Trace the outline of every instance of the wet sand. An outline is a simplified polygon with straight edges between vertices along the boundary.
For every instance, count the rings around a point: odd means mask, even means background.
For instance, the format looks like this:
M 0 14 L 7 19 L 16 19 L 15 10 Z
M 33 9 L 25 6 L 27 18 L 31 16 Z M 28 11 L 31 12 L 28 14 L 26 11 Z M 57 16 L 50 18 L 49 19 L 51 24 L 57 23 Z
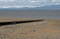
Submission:
M 44 18 L 44 21 L 40 22 L 36 22 L 26 23 L 20 24 L 10 25 L 0 26 L 0 39 L 60 39 L 60 18 L 59 20 L 55 19 L 50 19 Z M 19 21 L 30 20 L 34 20 L 41 19 L 43 18 L 9 18 L 5 17 L 7 18 L 1 17 L 0 18 L 0 22 L 2 22 L 6 21 L 4 22 L 9 21 Z

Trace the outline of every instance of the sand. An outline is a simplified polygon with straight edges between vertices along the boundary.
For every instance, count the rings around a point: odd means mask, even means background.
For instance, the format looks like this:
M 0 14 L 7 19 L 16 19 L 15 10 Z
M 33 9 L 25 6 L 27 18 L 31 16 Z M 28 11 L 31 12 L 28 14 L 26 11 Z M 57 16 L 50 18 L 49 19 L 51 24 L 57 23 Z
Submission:
M 40 22 L 36 22 L 26 23 L 20 24 L 10 25 L 0 26 L 0 39 L 60 39 L 60 18 L 59 20 L 55 19 L 50 19 L 44 18 L 44 21 Z M 43 19 L 41 18 L 6 18 L 2 17 L 4 18 L 0 17 L 0 22 L 2 22 L 6 21 L 4 22 L 9 21 L 17 21 L 30 20 Z

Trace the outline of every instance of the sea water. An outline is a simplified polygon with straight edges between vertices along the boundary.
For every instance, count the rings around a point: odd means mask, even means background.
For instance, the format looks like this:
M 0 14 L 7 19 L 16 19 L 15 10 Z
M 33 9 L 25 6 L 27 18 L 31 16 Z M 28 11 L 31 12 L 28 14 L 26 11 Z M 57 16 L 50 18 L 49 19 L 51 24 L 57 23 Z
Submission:
M 0 17 L 7 17 L 20 18 L 51 18 L 60 19 L 60 10 L 0 10 Z

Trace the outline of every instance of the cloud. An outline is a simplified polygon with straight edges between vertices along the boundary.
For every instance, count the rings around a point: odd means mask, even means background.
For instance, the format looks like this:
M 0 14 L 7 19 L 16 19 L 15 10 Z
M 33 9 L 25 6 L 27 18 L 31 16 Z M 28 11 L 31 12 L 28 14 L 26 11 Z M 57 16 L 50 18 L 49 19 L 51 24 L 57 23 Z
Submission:
M 16 0 L 0 0 L 0 2 L 14 2 Z
M 0 8 L 11 8 L 12 7 L 16 8 L 29 7 L 42 7 L 50 5 L 60 5 L 60 0 L 0 0 Z

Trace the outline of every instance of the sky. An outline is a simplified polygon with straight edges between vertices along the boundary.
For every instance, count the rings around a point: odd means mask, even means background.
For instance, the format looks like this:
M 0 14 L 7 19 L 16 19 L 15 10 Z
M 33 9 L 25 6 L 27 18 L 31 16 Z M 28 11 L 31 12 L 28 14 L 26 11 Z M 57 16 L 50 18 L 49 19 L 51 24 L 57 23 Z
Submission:
M 15 8 L 19 8 L 28 7 L 33 8 L 38 7 L 42 7 L 52 5 L 60 5 L 60 0 L 0 0 L 0 8 L 11 8 L 11 7 Z

